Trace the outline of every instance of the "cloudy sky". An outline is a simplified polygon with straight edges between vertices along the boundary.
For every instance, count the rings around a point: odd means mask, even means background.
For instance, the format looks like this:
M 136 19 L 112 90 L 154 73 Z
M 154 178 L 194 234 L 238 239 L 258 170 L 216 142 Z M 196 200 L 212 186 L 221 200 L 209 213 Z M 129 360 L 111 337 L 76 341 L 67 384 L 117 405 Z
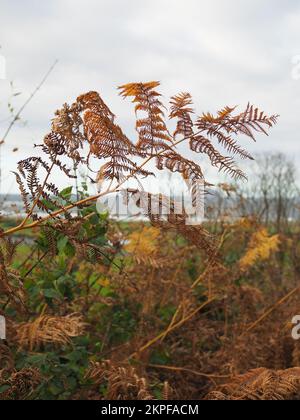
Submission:
M 1 0 L 0 25 L 0 52 L 6 59 L 6 80 L 0 80 L 0 138 L 7 127 L 7 104 L 10 94 L 10 81 L 14 82 L 15 92 L 22 92 L 13 102 L 16 107 L 22 104 L 55 60 L 60 60 L 46 83 L 24 112 L 23 117 L 27 122 L 26 126 L 19 125 L 12 130 L 2 151 L 1 162 L 3 177 L 1 192 L 16 191 L 10 171 L 14 169 L 16 162 L 31 152 L 33 143 L 39 143 L 49 128 L 49 123 L 53 113 L 62 103 L 72 101 L 80 94 L 90 90 L 98 90 L 110 106 L 129 135 L 134 135 L 131 107 L 118 97 L 115 87 L 125 82 L 138 81 L 161 80 L 162 92 L 166 99 L 179 91 L 192 92 L 197 111 L 215 111 L 225 105 L 246 105 L 248 100 L 269 113 L 279 113 L 281 117 L 278 125 L 270 134 L 269 138 L 261 137 L 256 145 L 248 145 L 253 152 L 273 150 L 284 151 L 297 159 L 299 154 L 300 116 L 300 66 L 295 65 L 300 59 L 300 0 L 141 0 L 48 0 Z M 16 147 L 20 148 L 18 152 L 11 152 Z

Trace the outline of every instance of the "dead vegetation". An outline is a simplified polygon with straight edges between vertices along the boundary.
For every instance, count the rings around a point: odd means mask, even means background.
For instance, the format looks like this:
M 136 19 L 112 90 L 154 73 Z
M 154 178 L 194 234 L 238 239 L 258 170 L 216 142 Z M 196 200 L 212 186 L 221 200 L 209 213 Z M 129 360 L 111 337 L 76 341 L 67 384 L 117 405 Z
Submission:
M 194 118 L 191 94 L 181 93 L 171 98 L 169 116 L 176 121 L 173 135 L 165 117 L 167 111 L 157 90 L 159 82 L 127 84 L 118 88 L 122 97 L 131 99 L 135 106 L 137 141 L 130 140 L 117 123 L 115 116 L 97 92 L 90 92 L 81 96 L 71 105 L 66 104 L 54 114 L 51 131 L 38 146 L 37 156 L 26 158 L 19 163 L 16 178 L 23 199 L 25 215 L 15 226 L 1 229 L 0 268 L 0 310 L 7 320 L 7 340 L 0 346 L 0 399 L 141 399 L 199 399 L 260 400 L 298 399 L 299 393 L 299 346 L 291 337 L 291 321 L 299 306 L 299 263 L 295 251 L 299 236 L 297 225 L 287 232 L 277 232 L 271 224 L 263 224 L 255 217 L 233 218 L 227 212 L 214 221 L 195 226 L 187 225 L 187 213 L 176 214 L 176 203 L 170 198 L 170 213 L 165 217 L 151 211 L 151 199 L 161 209 L 164 202 L 162 195 L 152 196 L 141 188 L 143 177 L 154 177 L 153 170 L 179 173 L 187 184 L 193 197 L 198 194 L 199 181 L 207 194 L 211 187 L 205 176 L 202 161 L 206 158 L 213 167 L 228 174 L 237 182 L 247 176 L 235 163 L 234 156 L 249 160 L 253 157 L 239 145 L 237 136 L 243 135 L 254 141 L 254 134 L 265 134 L 276 122 L 277 116 L 268 117 L 250 104 L 239 114 L 235 108 L 226 107 L 214 115 L 207 113 Z M 138 193 L 140 198 L 138 205 L 149 218 L 149 222 L 117 223 L 96 209 L 97 199 L 122 190 L 127 199 Z M 81 167 L 88 168 L 99 188 L 94 196 L 89 195 L 85 183 L 73 193 L 72 188 L 59 189 L 52 180 L 56 170 L 71 183 Z M 20 256 L 20 243 L 14 239 L 16 235 L 31 235 L 32 245 Z M 220 186 L 227 200 L 238 193 L 236 187 L 224 183 Z M 125 184 L 130 179 L 138 180 L 139 190 L 127 190 Z M 192 159 L 185 157 L 178 145 L 185 145 Z

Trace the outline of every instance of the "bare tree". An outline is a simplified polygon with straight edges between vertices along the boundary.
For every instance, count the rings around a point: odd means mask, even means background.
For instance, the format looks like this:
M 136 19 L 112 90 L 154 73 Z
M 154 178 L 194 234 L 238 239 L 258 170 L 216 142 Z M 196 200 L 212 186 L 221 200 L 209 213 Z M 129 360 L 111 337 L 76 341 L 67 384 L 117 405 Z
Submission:
M 274 153 L 261 155 L 256 158 L 256 164 L 250 174 L 248 183 L 238 187 L 238 192 L 240 199 L 243 215 L 250 214 L 256 216 L 260 222 L 267 224 L 272 224 L 279 232 L 287 228 L 290 222 L 296 218 L 297 212 L 298 196 L 299 192 L 297 184 L 297 170 L 294 162 L 282 153 Z

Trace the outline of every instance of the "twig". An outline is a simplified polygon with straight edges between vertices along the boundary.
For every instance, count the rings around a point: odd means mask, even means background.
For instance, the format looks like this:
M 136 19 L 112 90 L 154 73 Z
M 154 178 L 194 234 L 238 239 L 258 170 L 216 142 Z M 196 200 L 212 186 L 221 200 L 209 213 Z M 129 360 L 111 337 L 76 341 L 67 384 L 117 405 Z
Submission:
M 294 289 L 278 301 L 268 310 L 257 320 L 247 328 L 244 334 L 252 331 L 264 320 L 271 314 L 280 306 L 284 303 L 293 295 L 297 292 L 300 291 L 300 287 L 298 285 L 298 287 Z
M 24 276 L 25 279 L 41 262 L 46 256 L 47 255 L 49 251 L 45 251 L 38 259 L 34 265 L 28 270 Z
M 209 271 L 211 267 L 215 261 L 218 254 L 224 242 L 226 235 L 226 229 L 223 233 L 223 234 L 219 243 L 218 247 L 211 258 L 210 259 L 205 269 L 190 287 L 190 291 L 194 290 L 202 281 L 205 277 Z M 182 300 L 178 306 L 175 312 L 169 325 L 169 329 L 170 328 L 174 325 L 179 314 L 184 305 L 184 300 Z M 211 296 L 211 288 L 210 286 L 209 295 L 208 297 L 210 300 Z M 165 336 L 164 337 L 163 335 L 162 340 L 164 340 Z
M 168 334 L 181 326 L 192 318 L 199 312 L 215 300 L 215 298 L 211 298 L 213 299 L 208 300 L 199 307 L 193 311 L 188 315 L 179 321 L 175 324 L 169 327 L 154 338 L 149 341 L 143 346 L 133 354 L 129 357 L 131 358 L 143 352 L 153 345 L 163 337 L 164 337 Z
M 38 85 L 30 95 L 29 97 L 20 108 L 9 125 L 3 137 L 2 136 L 2 141 L 5 141 L 12 128 L 28 104 L 29 104 L 36 94 L 41 88 L 46 81 L 49 76 L 58 62 L 58 60 L 56 60 L 47 72 L 41 81 Z
M 153 364 L 149 364 L 146 366 L 151 367 L 156 369 L 160 369 L 169 370 L 175 372 L 184 372 L 192 374 L 196 376 L 204 377 L 210 379 L 216 386 L 216 382 L 213 380 L 215 379 L 228 379 L 232 377 L 232 375 L 223 375 L 207 374 L 193 370 L 192 369 L 179 367 L 162 365 Z

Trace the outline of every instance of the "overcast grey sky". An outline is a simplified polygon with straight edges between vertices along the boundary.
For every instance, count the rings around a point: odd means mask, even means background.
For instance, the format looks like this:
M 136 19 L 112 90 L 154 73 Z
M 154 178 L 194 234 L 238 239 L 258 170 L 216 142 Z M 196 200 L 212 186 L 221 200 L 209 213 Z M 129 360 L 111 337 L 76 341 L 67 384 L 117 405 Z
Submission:
M 80 94 L 90 90 L 98 90 L 110 106 L 129 135 L 134 135 L 132 108 L 117 96 L 116 86 L 126 82 L 137 81 L 160 80 L 162 84 L 162 92 L 166 98 L 180 91 L 192 92 L 199 115 L 203 111 L 215 111 L 225 105 L 240 105 L 244 107 L 249 101 L 270 113 L 277 113 L 281 115 L 278 126 L 271 132 L 269 138 L 261 137 L 258 143 L 249 147 L 254 152 L 272 150 L 284 151 L 297 158 L 299 154 L 300 112 L 300 72 L 294 72 L 299 78 L 292 77 L 292 58 L 300 54 L 300 0 L 144 0 L 140 1 L 134 0 L 1 0 L 0 35 L 1 53 L 6 59 L 7 80 L 0 80 L 0 138 L 4 133 L 7 123 L 6 103 L 9 96 L 9 81 L 13 79 L 16 90 L 23 94 L 15 99 L 15 106 L 23 102 L 56 58 L 60 61 L 44 86 L 24 112 L 23 118 L 29 122 L 26 127 L 21 126 L 14 128 L 2 150 L 3 187 L 1 192 L 15 191 L 9 171 L 14 169 L 16 162 L 31 152 L 33 143 L 39 143 L 49 128 L 49 123 L 54 111 L 64 102 L 72 101 Z M 19 147 L 19 152 L 12 153 L 13 147 Z

